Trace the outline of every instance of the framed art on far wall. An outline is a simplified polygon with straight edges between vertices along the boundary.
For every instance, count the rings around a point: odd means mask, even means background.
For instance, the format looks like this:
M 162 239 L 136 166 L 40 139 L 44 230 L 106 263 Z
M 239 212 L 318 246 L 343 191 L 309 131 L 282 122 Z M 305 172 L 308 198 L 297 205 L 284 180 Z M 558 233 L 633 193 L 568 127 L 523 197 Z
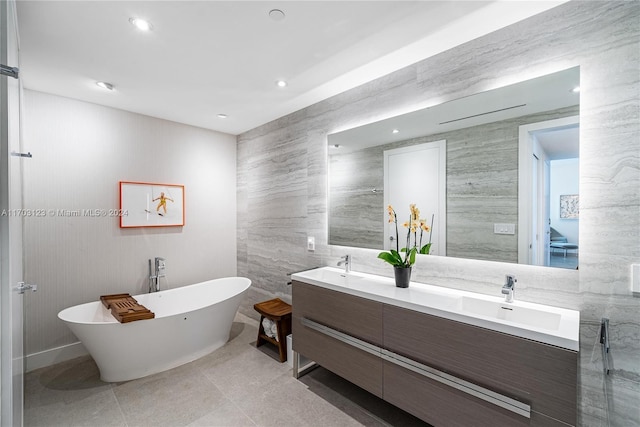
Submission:
M 579 195 L 560 195 L 560 219 L 577 219 L 579 216 Z
M 120 181 L 120 207 L 122 214 L 120 218 L 120 228 L 146 227 L 184 226 L 185 220 L 184 185 Z

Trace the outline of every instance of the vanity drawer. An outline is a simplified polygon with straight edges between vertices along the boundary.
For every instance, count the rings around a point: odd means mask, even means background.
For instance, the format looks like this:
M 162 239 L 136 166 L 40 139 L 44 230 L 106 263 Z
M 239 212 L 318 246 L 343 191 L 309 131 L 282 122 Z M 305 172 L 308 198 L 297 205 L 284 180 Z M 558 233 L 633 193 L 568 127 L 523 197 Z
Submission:
M 385 305 L 384 310 L 385 327 L 384 336 L 384 348 L 444 372 L 531 405 L 531 410 L 572 425 L 576 425 L 577 395 L 577 352 L 572 351 L 478 327 L 406 309 Z
M 568 427 L 565 423 L 532 411 L 529 418 L 525 417 L 482 400 L 463 392 L 420 375 L 389 362 L 385 362 L 383 379 L 384 387 L 383 396 L 384 400 L 436 427 L 444 426 L 449 427 L 517 427 L 521 426 L 536 427 Z
M 305 318 L 316 322 L 378 346 L 382 345 L 383 328 L 382 323 L 382 303 L 311 285 L 293 280 L 292 299 L 292 309 L 294 317 Z M 295 339 L 297 342 L 298 336 L 294 329 Z
M 384 385 L 383 399 L 388 402 L 437 427 L 441 426 L 454 427 L 484 426 L 499 427 L 522 427 L 530 425 L 530 419 L 480 399 L 449 386 L 433 380 L 389 362 L 385 362 L 383 379 Z
M 378 397 L 382 397 L 382 358 L 369 353 L 317 331 L 302 324 L 302 319 L 294 314 L 292 323 L 293 331 L 293 350 L 310 359 L 329 370 Z M 296 302 L 294 298 L 294 307 Z

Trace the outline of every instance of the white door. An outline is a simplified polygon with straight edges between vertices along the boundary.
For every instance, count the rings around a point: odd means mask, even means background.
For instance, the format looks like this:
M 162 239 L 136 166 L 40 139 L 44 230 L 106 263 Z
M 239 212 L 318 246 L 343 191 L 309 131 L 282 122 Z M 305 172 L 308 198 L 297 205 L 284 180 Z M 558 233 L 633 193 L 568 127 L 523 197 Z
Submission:
M 544 161 L 544 173 L 543 177 L 544 181 L 544 193 L 542 199 L 544 204 L 543 211 L 543 222 L 542 224 L 544 228 L 544 241 L 541 242 L 544 256 L 544 266 L 550 266 L 550 226 L 551 222 L 550 215 L 550 161 Z
M 21 169 L 23 158 L 19 156 L 21 149 L 20 131 L 21 87 L 18 79 L 8 76 L 0 76 L 0 254 L 0 275 L 1 279 L 0 298 L 0 327 L 1 331 L 0 388 L 1 397 L 0 414 L 0 422 L 2 426 L 23 426 L 23 301 L 24 295 L 17 290 L 18 285 L 22 280 L 22 240 Z M 18 67 L 18 43 L 15 6 L 15 1 L 0 2 L 0 41 L 1 45 L 0 63 L 12 67 Z
M 538 242 L 539 232 L 538 227 L 539 221 L 538 214 L 539 210 L 538 203 L 538 190 L 539 176 L 538 176 L 540 160 L 536 154 L 534 153 L 532 157 L 532 187 L 530 192 L 531 196 L 531 203 L 532 207 L 531 212 L 531 229 L 530 233 L 531 239 L 529 246 L 529 260 L 528 264 L 533 265 L 539 265 L 538 252 L 539 243 Z
M 534 237 L 532 251 L 533 256 L 530 264 L 535 265 L 548 266 L 550 263 L 549 255 L 550 233 L 550 209 L 549 204 L 550 194 L 550 166 L 548 158 L 549 157 L 544 148 L 539 144 L 535 134 L 532 134 L 533 144 L 533 155 L 534 159 L 532 167 L 532 182 L 533 186 L 532 191 L 532 236 Z
M 433 217 L 433 224 L 431 238 L 432 245 L 430 253 L 436 255 L 446 255 L 446 140 L 433 142 L 384 151 L 384 199 L 385 207 L 390 204 L 394 207 L 398 217 L 399 235 L 399 248 L 406 247 L 407 230 L 400 225 L 409 219 L 410 212 L 409 208 L 410 204 L 416 204 L 421 213 L 420 217 L 430 222 Z M 388 224 L 388 217 L 385 209 L 384 213 L 385 231 L 385 249 L 396 248 L 394 224 Z M 422 243 L 424 245 L 429 242 L 429 233 L 424 233 Z

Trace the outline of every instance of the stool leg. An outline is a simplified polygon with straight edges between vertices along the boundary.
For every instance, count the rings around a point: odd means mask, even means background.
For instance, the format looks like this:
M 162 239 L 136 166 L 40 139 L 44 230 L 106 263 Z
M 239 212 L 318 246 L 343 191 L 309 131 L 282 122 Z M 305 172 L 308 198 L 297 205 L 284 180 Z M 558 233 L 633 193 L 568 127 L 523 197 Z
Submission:
M 258 347 L 265 343 L 266 342 L 262 337 L 262 336 L 265 332 L 263 327 L 262 322 L 264 318 L 264 316 L 261 316 L 259 324 L 258 336 L 256 342 L 256 347 Z
M 281 320 L 277 322 L 278 347 L 280 358 L 280 362 L 286 361 L 287 355 L 286 338 L 284 328 L 284 322 Z

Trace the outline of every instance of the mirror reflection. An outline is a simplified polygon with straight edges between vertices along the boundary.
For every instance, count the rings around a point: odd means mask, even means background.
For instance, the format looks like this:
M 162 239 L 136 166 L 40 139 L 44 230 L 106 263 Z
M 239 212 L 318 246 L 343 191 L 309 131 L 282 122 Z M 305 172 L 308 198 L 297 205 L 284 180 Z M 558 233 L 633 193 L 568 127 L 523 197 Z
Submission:
M 421 216 L 434 221 L 432 254 L 495 261 L 533 264 L 577 269 L 579 246 L 578 226 L 579 102 L 579 67 L 566 70 L 329 135 L 329 244 L 387 250 L 393 243 L 386 215 L 386 205 L 393 204 L 402 223 L 411 203 L 419 203 Z

